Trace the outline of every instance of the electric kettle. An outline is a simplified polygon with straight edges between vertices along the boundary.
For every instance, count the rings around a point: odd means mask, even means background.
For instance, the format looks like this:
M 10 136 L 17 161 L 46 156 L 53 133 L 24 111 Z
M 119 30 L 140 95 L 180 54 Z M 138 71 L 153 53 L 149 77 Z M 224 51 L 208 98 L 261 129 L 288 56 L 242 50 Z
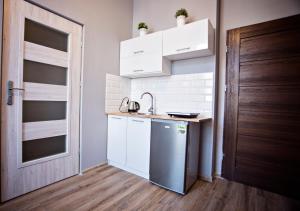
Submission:
M 140 106 L 138 102 L 134 101 L 130 101 L 128 104 L 128 112 L 138 112 L 138 111 L 140 108 Z

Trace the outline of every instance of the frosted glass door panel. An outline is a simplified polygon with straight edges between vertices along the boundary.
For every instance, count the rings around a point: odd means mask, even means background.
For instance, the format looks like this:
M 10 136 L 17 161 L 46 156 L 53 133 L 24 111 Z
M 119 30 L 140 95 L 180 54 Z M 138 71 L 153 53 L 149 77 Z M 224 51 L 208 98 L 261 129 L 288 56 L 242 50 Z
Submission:
M 27 141 L 23 142 L 23 155 L 22 159 L 24 163 L 30 161 L 49 156 L 52 156 L 57 154 L 64 153 L 66 150 L 66 136 L 55 136 L 57 137 L 52 137 L 46 138 Z
M 54 29 L 45 26 L 41 24 L 35 22 L 28 19 L 25 19 L 25 35 L 24 40 L 30 42 L 44 46 L 51 48 L 52 48 L 66 52 L 68 48 L 68 35 L 64 33 Z
M 45 158 L 56 155 L 68 152 L 67 145 L 68 136 L 67 127 L 67 123 L 68 111 L 67 107 L 68 99 L 67 93 L 68 85 L 68 68 L 60 66 L 52 65 L 55 63 L 46 61 L 47 59 L 54 58 L 59 59 L 58 52 L 53 49 L 68 53 L 68 40 L 69 36 L 67 34 L 31 20 L 25 19 L 24 41 L 36 44 L 43 47 L 36 48 L 31 54 L 30 60 L 24 59 L 23 64 L 23 79 L 25 92 L 23 99 L 23 119 L 22 163 L 36 160 L 41 161 Z M 56 120 L 65 120 L 63 124 Z M 38 58 L 43 55 L 44 60 Z M 48 50 L 44 51 L 46 46 Z M 45 63 L 40 62 L 45 60 Z
M 25 60 L 24 61 L 24 69 L 23 78 L 24 82 L 43 83 L 47 84 L 60 85 L 67 85 L 67 68 L 36 62 Z
M 59 120 L 66 119 L 66 102 L 60 101 L 23 101 L 23 122 L 33 122 L 40 121 Z

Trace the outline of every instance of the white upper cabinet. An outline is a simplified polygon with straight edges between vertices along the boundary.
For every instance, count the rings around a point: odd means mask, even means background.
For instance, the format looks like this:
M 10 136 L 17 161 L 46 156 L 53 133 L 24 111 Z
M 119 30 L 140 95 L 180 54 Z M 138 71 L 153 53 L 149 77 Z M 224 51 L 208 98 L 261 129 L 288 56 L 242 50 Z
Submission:
M 147 35 L 123 41 L 121 43 L 120 57 L 123 58 L 135 56 L 144 55 L 155 53 L 160 53 L 161 55 L 162 49 L 162 33 L 160 32 L 156 32 L 158 33 L 154 33 Z
M 164 56 L 171 60 L 177 60 L 193 58 L 212 55 L 214 50 L 214 31 L 212 25 L 208 19 L 205 19 L 198 21 L 184 25 L 184 26 L 172 28 L 163 32 L 163 56 Z
M 120 49 L 120 75 L 123 76 L 132 78 L 141 77 L 153 76 L 166 75 L 170 75 L 171 66 L 170 61 L 162 57 L 162 32 L 157 32 L 145 36 L 139 37 L 121 42 Z
M 202 20 L 198 21 L 184 25 L 184 26 L 172 28 L 168 30 L 158 32 L 124 41 L 120 45 L 120 76 L 132 78 L 154 76 L 171 75 L 171 61 L 213 55 L 214 49 L 214 30 L 209 20 L 207 18 Z

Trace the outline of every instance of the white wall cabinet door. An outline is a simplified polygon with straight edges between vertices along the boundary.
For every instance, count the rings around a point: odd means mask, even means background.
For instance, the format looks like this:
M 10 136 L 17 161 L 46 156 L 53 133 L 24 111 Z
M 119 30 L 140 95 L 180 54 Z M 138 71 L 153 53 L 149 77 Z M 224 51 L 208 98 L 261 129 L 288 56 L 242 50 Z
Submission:
M 148 35 L 128 40 L 121 42 L 120 47 L 120 75 L 123 76 L 132 78 L 150 76 L 169 75 L 171 70 L 171 65 L 170 61 L 162 57 L 162 32 L 157 32 Z
M 148 35 L 135 38 L 124 41 L 121 42 L 120 57 L 123 58 L 135 56 L 143 55 L 160 52 L 162 51 L 162 34 L 161 32 L 157 32 Z
M 127 124 L 127 117 L 115 116 L 108 116 L 108 134 L 107 157 L 109 162 L 113 162 L 120 165 L 125 165 L 126 161 L 126 144 Z
M 167 57 L 168 59 L 175 60 L 185 59 L 211 55 L 213 54 L 214 42 L 214 33 L 212 25 L 208 19 L 202 19 L 204 20 L 197 21 L 180 27 L 176 27 L 168 30 L 163 31 L 163 56 Z
M 132 57 L 122 58 L 120 59 L 121 71 L 121 76 L 132 78 L 151 76 L 153 76 L 168 75 L 169 73 L 170 65 L 166 65 L 168 66 L 163 70 L 162 71 L 162 67 L 165 66 L 163 62 L 167 62 L 165 63 L 168 64 L 170 63 L 167 61 L 162 61 L 164 60 L 161 55 L 153 53 L 146 55 L 141 55 Z
M 127 157 L 126 166 L 129 168 L 139 172 L 143 174 L 144 174 L 146 178 L 149 174 L 150 147 L 151 124 L 151 119 L 139 118 L 135 118 L 130 117 L 128 118 L 127 137 Z

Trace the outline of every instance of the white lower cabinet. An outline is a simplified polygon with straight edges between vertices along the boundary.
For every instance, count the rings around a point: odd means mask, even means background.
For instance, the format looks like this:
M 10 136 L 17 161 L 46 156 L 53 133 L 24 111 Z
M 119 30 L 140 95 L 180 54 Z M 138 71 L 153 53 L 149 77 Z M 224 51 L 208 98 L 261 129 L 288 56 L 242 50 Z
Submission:
M 151 123 L 151 119 L 140 118 L 136 118 L 128 117 L 127 134 L 127 152 L 126 163 L 127 167 L 138 172 L 135 172 L 141 176 L 146 177 L 150 176 L 149 175 L 149 171 L 150 149 L 150 141 Z
M 127 117 L 115 116 L 108 116 L 108 132 L 107 141 L 108 139 L 107 148 L 107 157 L 108 161 L 115 163 L 117 165 L 125 165 L 126 163 L 126 145 L 127 125 Z
M 108 115 L 108 139 L 107 158 L 109 164 L 148 179 L 149 179 L 149 172 L 150 150 L 151 119 L 128 117 L 116 116 Z

